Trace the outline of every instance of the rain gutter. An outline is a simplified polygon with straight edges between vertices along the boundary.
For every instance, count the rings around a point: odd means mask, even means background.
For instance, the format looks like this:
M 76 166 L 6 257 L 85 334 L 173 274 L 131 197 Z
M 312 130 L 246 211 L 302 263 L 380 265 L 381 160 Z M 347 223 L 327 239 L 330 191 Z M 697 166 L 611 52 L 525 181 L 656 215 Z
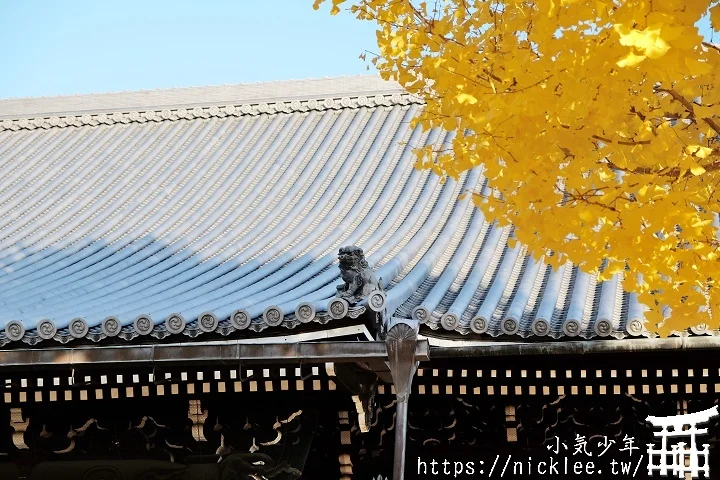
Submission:
M 509 342 L 490 341 L 480 342 L 436 339 L 426 337 L 431 347 L 430 353 L 432 358 L 459 358 L 505 356 L 536 355 L 576 355 L 605 354 L 633 352 L 659 352 L 700 350 L 715 350 L 720 349 L 720 337 L 708 336 L 655 338 L 592 340 L 579 341 Z

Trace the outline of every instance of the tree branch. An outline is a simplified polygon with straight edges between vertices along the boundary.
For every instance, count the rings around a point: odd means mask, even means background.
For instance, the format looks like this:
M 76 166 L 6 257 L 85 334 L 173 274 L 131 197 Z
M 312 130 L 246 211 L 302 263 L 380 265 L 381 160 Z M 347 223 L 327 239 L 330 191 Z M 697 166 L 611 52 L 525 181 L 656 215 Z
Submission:
M 694 104 L 672 89 L 657 88 L 656 91 L 659 92 L 663 92 L 669 94 L 673 99 L 681 104 L 692 116 L 696 121 L 694 108 Z M 702 120 L 708 124 L 719 136 L 720 134 L 720 125 L 714 119 L 707 117 L 709 118 L 702 118 Z
M 627 173 L 641 175 L 653 175 L 675 179 L 679 179 L 681 171 L 679 167 L 675 167 L 667 169 L 656 170 L 651 167 L 639 167 L 635 169 L 631 169 L 619 167 L 610 160 L 606 160 L 609 168 Z M 720 158 L 708 164 L 702 166 L 706 172 L 711 172 L 720 171 Z M 687 171 L 682 178 L 690 178 L 693 174 Z
M 713 49 L 719 52 L 720 52 L 720 45 L 711 43 L 709 42 L 702 42 L 702 45 L 711 49 Z
M 614 141 L 611 139 L 606 138 L 596 135 L 592 135 L 591 139 L 592 138 L 603 142 L 608 144 L 612 144 L 614 143 L 620 145 L 632 146 L 639 145 L 646 145 L 650 144 L 650 140 L 636 141 Z

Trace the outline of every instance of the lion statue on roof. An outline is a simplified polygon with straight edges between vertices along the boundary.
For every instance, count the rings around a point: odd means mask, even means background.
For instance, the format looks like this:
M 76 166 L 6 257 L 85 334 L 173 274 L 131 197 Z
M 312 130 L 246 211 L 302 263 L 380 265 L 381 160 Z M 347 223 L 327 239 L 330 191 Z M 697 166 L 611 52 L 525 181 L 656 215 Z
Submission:
M 337 287 L 337 292 L 336 296 L 345 299 L 350 303 L 356 303 L 365 298 L 372 292 L 376 290 L 381 290 L 380 285 L 368 263 L 365 258 L 363 250 L 359 247 L 355 246 L 346 246 L 339 249 L 339 266 L 342 280 L 345 282 Z

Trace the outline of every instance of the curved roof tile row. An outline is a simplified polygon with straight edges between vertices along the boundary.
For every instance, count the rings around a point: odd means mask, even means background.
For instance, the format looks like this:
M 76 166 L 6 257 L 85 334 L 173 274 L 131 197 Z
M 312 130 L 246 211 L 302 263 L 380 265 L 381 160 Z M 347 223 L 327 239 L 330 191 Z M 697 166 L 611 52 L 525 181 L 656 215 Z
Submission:
M 431 172 L 415 170 L 412 148 L 430 144 L 440 147 L 451 141 L 453 134 L 436 130 L 425 133 L 409 124 L 422 107 L 401 94 L 372 105 L 354 100 L 327 108 L 195 117 L 5 130 L 0 133 L 0 305 L 0 342 L 57 339 L 151 336 L 161 338 L 174 333 L 196 334 L 283 326 L 290 328 L 311 321 L 324 323 L 342 315 L 357 317 L 366 307 L 359 305 L 339 313 L 327 309 L 340 281 L 336 250 L 349 244 L 361 246 L 386 288 L 388 311 L 398 317 L 417 318 L 431 328 L 479 335 L 614 337 L 643 334 L 643 306 L 621 289 L 618 276 L 603 284 L 569 264 L 556 271 L 528 256 L 522 246 L 508 248 L 509 229 L 490 225 L 462 192 L 486 188 L 480 167 L 443 182 Z

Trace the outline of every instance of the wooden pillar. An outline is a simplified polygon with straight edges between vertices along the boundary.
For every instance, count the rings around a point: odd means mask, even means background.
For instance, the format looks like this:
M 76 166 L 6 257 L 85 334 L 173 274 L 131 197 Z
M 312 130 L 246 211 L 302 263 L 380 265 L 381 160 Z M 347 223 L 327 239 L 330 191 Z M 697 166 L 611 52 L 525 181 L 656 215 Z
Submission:
M 411 389 L 412 381 L 418 366 L 415 355 L 419 325 L 418 321 L 408 320 L 398 320 L 392 319 L 386 338 L 386 343 L 388 354 L 388 362 L 392 377 L 397 399 L 395 433 L 395 444 L 394 457 L 393 480 L 404 480 L 408 401 Z

